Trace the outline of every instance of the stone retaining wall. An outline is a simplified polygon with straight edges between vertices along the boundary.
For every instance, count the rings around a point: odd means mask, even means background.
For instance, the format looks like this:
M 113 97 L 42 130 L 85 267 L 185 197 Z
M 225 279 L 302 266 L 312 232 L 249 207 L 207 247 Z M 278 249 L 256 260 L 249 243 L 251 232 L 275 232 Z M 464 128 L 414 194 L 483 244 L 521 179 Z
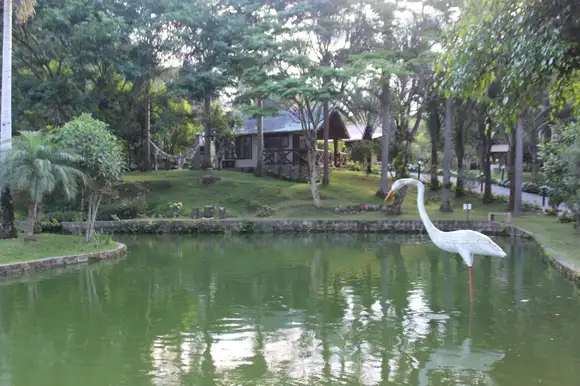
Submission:
M 75 264 L 85 263 L 91 260 L 99 260 L 123 256 L 126 250 L 126 246 L 121 243 L 117 243 L 117 247 L 112 250 L 100 252 L 87 253 L 68 256 L 52 257 L 39 260 L 13 263 L 0 265 L 0 276 L 9 276 L 21 274 L 30 271 L 37 271 L 45 269 L 70 265 Z
M 377 220 L 373 221 L 355 220 L 257 220 L 253 221 L 245 220 L 202 220 L 193 221 L 143 220 L 104 221 L 95 223 L 95 230 L 108 233 L 141 234 L 190 234 L 213 233 L 323 233 L 327 232 L 340 233 L 394 233 L 411 234 L 426 233 L 423 223 L 418 220 Z M 435 226 L 444 231 L 449 231 L 463 229 L 472 229 L 489 235 L 531 238 L 530 234 L 512 226 L 500 223 L 481 221 L 434 221 Z M 64 231 L 79 235 L 84 229 L 84 223 L 62 222 Z

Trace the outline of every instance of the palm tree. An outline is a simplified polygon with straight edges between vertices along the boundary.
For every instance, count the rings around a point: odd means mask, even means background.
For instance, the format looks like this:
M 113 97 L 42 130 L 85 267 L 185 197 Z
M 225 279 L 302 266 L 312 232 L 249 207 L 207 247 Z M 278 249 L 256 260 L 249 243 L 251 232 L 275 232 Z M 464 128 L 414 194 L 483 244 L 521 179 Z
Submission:
M 11 106 L 12 95 L 11 91 L 12 81 L 12 20 L 13 0 L 4 0 L 3 17 L 2 69 L 2 82 L 0 116 L 0 157 L 3 159 L 6 153 L 11 147 L 12 121 Z M 2 215 L 0 227 L 3 231 L 0 235 L 0 238 L 9 238 L 14 237 L 17 233 L 14 228 L 13 208 L 10 189 L 7 184 L 1 193 L 0 202 Z M 33 15 L 36 4 L 36 0 L 16 0 L 16 17 L 18 22 L 24 22 Z
M 13 140 L 13 145 L 8 153 L 1 170 L 0 180 L 5 184 L 9 184 L 16 190 L 30 194 L 29 218 L 30 222 L 30 228 L 28 232 L 28 239 L 34 239 L 34 226 L 37 220 L 38 207 L 43 197 L 51 193 L 60 185 L 68 200 L 76 194 L 79 179 L 85 180 L 84 174 L 71 165 L 80 161 L 81 157 L 69 151 L 61 149 L 55 144 L 50 135 L 45 135 L 41 132 L 32 132 L 26 131 Z

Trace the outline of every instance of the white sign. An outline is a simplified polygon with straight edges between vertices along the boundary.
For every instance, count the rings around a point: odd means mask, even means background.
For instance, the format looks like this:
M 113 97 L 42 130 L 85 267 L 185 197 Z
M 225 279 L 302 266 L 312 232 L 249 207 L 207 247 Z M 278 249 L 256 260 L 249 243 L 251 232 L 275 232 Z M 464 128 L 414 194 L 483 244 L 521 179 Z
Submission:
M 472 204 L 470 203 L 464 203 L 463 205 L 463 209 L 466 210 L 471 210 L 472 208 Z

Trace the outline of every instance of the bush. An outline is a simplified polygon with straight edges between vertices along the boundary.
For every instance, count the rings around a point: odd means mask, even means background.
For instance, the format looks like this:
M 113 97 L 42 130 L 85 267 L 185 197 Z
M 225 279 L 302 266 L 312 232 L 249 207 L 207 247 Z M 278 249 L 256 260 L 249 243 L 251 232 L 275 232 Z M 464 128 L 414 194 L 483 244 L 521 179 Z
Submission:
M 352 171 L 362 171 L 364 170 L 364 166 L 359 162 L 349 161 L 346 164 L 346 168 Z
M 251 200 L 253 201 L 249 202 L 247 206 L 249 210 L 256 212 L 262 209 L 264 206 L 263 204 L 256 200 Z
M 273 215 L 275 211 L 274 210 L 274 209 L 266 205 L 265 205 L 256 213 L 257 217 L 269 217 Z
M 82 220 L 82 213 L 73 211 L 68 211 L 64 212 L 54 212 L 46 213 L 42 216 L 43 220 L 49 221 L 54 220 L 58 222 L 77 222 Z
M 183 204 L 180 202 L 173 202 L 169 203 L 169 208 L 171 212 L 172 216 L 172 217 L 176 218 L 180 216 L 182 212 L 183 208 Z
M 144 216 L 147 212 L 148 206 L 145 195 L 141 194 L 135 197 L 127 198 L 122 199 L 117 209 L 115 214 L 121 219 L 132 219 Z
M 536 194 L 541 194 L 541 188 L 536 184 L 532 182 L 524 182 L 522 186 L 522 191 L 527 193 Z
M 498 203 L 508 203 L 509 201 L 509 196 L 499 195 L 493 194 L 492 192 L 492 198 L 493 202 Z
M 41 232 L 54 233 L 58 233 L 62 231 L 62 223 L 53 218 L 50 219 L 39 221 L 40 229 L 41 227 Z
M 114 203 L 109 203 L 105 204 L 101 204 L 99 207 L 99 210 L 97 214 L 97 220 L 100 221 L 108 221 L 112 220 L 113 216 L 117 216 L 117 214 L 119 210 L 119 205 L 118 205 Z

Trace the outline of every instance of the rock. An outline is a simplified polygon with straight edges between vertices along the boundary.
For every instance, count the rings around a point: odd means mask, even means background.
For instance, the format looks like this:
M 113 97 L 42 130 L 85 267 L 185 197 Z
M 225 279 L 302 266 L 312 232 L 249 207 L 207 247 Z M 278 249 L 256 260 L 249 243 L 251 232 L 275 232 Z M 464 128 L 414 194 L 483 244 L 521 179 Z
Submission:
M 222 178 L 221 176 L 211 175 L 203 175 L 199 180 L 200 183 L 204 185 L 209 185 L 218 182 L 222 180 Z

